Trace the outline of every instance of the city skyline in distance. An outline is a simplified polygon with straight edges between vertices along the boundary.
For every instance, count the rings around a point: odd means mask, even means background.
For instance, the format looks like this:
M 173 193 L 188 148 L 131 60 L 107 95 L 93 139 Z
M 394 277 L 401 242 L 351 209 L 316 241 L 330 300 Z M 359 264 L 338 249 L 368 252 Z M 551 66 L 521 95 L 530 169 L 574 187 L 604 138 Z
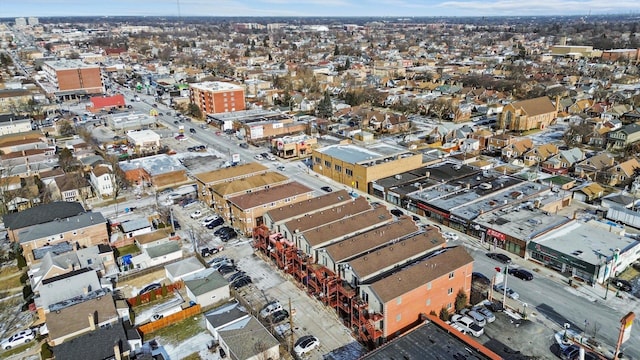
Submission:
M 4 1 L 0 5 L 0 12 L 4 18 L 21 17 L 96 16 L 190 16 L 279 17 L 353 17 L 360 16 L 421 17 L 438 16 L 453 17 L 486 16 L 558 16 L 624 14 L 640 14 L 640 2 L 627 0 L 615 1 L 591 0 L 559 0 L 555 1 L 523 0 L 500 0 L 496 1 L 478 0 L 242 0 L 116 0 L 101 2 L 95 2 L 91 0 L 25 0 L 13 2 Z

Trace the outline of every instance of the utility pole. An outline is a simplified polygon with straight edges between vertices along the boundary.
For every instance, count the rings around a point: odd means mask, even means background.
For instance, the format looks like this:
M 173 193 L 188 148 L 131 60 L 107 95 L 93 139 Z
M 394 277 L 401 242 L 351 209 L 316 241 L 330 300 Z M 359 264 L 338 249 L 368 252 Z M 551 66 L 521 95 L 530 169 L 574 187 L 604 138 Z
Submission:
M 508 273 L 509 263 L 506 263 L 504 277 L 504 281 L 503 298 L 502 303 L 503 309 L 507 307 L 506 306 L 507 289 L 507 285 Z
M 294 344 L 294 340 L 293 327 L 294 329 L 292 306 L 291 300 L 290 296 L 288 301 L 289 313 L 289 321 L 290 327 L 289 346 L 289 351 L 293 350 Z

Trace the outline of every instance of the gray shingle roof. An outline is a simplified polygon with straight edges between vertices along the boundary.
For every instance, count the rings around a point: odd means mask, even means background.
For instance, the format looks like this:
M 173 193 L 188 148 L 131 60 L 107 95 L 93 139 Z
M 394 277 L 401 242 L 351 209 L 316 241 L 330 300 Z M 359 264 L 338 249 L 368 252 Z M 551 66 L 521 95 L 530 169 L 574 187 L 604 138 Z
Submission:
M 54 235 L 62 234 L 71 231 L 91 226 L 97 224 L 104 224 L 106 230 L 106 220 L 101 213 L 86 212 L 78 215 L 59 219 L 60 220 L 50 221 L 45 224 L 39 224 L 42 226 L 34 226 L 26 229 L 18 233 L 19 241 L 22 243 Z
M 68 340 L 59 345 L 54 347 L 53 351 L 57 359 L 71 359 L 98 360 L 111 359 L 114 355 L 114 345 L 119 343 L 121 351 L 131 350 L 122 324 L 119 323 L 113 326 L 104 328 L 100 328 L 87 334 Z
M 57 218 L 62 219 L 80 214 L 85 212 L 85 210 L 79 202 L 53 202 L 48 204 L 44 204 L 39 206 L 33 207 L 17 213 L 12 213 L 4 215 L 3 220 L 6 228 L 9 229 L 14 230 L 26 227 L 49 222 L 54 220 Z
M 184 281 L 186 287 L 196 296 L 208 293 L 209 292 L 229 285 L 228 281 L 218 272 L 214 271 L 206 277 Z

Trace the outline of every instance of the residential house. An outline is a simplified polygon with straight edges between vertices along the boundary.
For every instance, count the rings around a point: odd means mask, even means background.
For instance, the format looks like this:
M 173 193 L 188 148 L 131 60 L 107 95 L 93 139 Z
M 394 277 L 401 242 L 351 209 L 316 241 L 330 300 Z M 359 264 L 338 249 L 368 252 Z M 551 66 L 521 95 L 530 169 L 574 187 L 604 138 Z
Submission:
M 52 349 L 56 359 L 78 359 L 93 360 L 116 359 L 125 359 L 129 358 L 131 350 L 142 346 L 141 340 L 140 336 L 135 329 L 130 329 L 126 332 L 122 322 L 109 326 L 97 328 L 93 331 L 68 340 L 56 346 Z
M 534 166 L 543 162 L 555 155 L 559 153 L 558 147 L 553 144 L 547 143 L 536 146 L 532 149 L 528 151 L 523 154 L 524 164 L 528 166 Z
M 623 186 L 628 184 L 632 182 L 635 177 L 640 169 L 640 164 L 637 159 L 631 157 L 631 159 L 624 161 L 613 166 L 603 171 L 601 179 L 610 186 Z
M 575 147 L 567 150 L 562 150 L 558 153 L 550 158 L 542 162 L 542 170 L 549 173 L 556 174 L 567 174 L 573 166 L 576 163 L 585 159 L 585 155 L 580 148 Z
M 232 181 L 212 185 L 208 188 L 212 199 L 212 206 L 217 212 L 224 213 L 228 210 L 228 200 L 234 197 L 272 188 L 290 183 L 292 180 L 280 172 L 269 172 L 247 177 Z
M 119 317 L 116 309 L 114 300 L 112 296 L 108 295 L 91 299 L 63 308 L 47 314 L 46 322 L 49 333 L 49 341 L 52 346 L 59 345 L 65 341 L 83 334 L 91 332 L 101 327 L 112 326 L 119 322 Z
M 581 178 L 586 178 L 591 179 L 597 181 L 598 177 L 598 173 L 601 173 L 615 164 L 615 159 L 611 154 L 604 152 L 598 154 L 575 164 L 573 174 Z
M 575 189 L 573 192 L 573 199 L 583 202 L 587 203 L 591 203 L 600 198 L 604 195 L 604 188 L 599 184 L 595 182 L 592 182 Z
M 255 162 L 251 162 L 245 164 L 197 174 L 194 175 L 198 189 L 198 199 L 210 207 L 215 205 L 213 186 L 218 184 L 235 182 L 234 181 L 258 175 L 264 174 L 270 171 L 266 166 Z
M 12 114 L 0 114 L 0 135 L 4 135 L 13 134 L 23 133 L 32 131 L 32 120 L 29 118 L 24 116 Z
M 521 138 L 504 133 L 489 137 L 487 145 L 487 149 L 490 151 L 498 151 L 509 145 L 510 145 L 521 139 Z
M 40 261 L 47 251 L 55 251 L 56 246 L 68 247 L 77 249 L 102 244 L 108 244 L 107 222 L 101 213 L 86 212 L 63 219 L 54 219 L 53 221 L 22 229 L 17 234 L 17 239 L 22 249 L 27 264 Z
M 123 161 L 118 164 L 125 174 L 126 179 L 132 183 L 138 184 L 145 183 L 150 184 L 154 187 L 156 191 L 169 187 L 178 187 L 182 185 L 192 184 L 193 182 L 187 175 L 187 169 L 177 159 L 165 154 L 151 156 Z
M 534 129 L 543 129 L 550 125 L 556 119 L 558 110 L 547 96 L 537 98 L 513 102 L 504 106 L 503 111 L 499 118 L 499 128 L 514 131 L 526 131 Z
M 513 159 L 519 158 L 525 154 L 528 151 L 533 148 L 533 141 L 529 138 L 520 138 L 520 139 L 502 148 L 501 153 L 503 158 L 508 160 Z
M 187 295 L 190 300 L 204 307 L 208 307 L 217 303 L 228 301 L 230 297 L 230 284 L 219 272 L 212 269 L 207 269 L 199 272 L 184 279 L 184 283 Z
M 261 225 L 263 222 L 262 216 L 266 211 L 292 203 L 304 201 L 314 197 L 314 191 L 303 184 L 294 181 L 284 184 L 241 195 L 235 196 L 228 199 L 221 212 L 221 216 L 228 221 L 243 234 L 251 234 L 254 227 Z
M 280 358 L 279 349 L 279 342 L 264 327 L 259 321 L 239 308 L 238 302 L 232 304 L 223 306 L 205 314 L 207 329 L 212 333 L 214 338 L 219 342 L 220 346 L 231 358 L 241 360 L 271 359 L 276 359 Z
M 455 312 L 455 300 L 458 292 L 462 291 L 466 294 L 470 293 L 473 259 L 463 247 L 453 247 L 436 253 L 421 260 L 416 261 L 395 271 L 391 270 L 387 272 L 387 276 L 374 278 L 368 282 L 360 284 L 359 288 L 360 298 L 366 303 L 373 314 L 372 319 L 374 328 L 384 339 L 391 339 L 419 323 L 421 314 L 427 314 L 432 311 L 439 312 L 443 307 L 450 312 Z
M 81 268 L 72 270 L 68 272 L 42 280 L 38 293 L 34 298 L 34 302 L 40 319 L 45 319 L 49 312 L 53 312 L 74 303 L 105 292 L 102 287 L 97 271 L 90 268 Z M 68 301 L 71 299 L 76 299 L 73 301 Z
M 18 213 L 8 213 L 3 216 L 3 222 L 8 233 L 10 242 L 20 242 L 18 233 L 31 227 L 50 222 L 56 219 L 65 219 L 79 214 L 85 212 L 84 206 L 77 202 L 53 202 L 45 204 L 27 209 Z
M 114 194 L 114 177 L 113 170 L 111 165 L 105 164 L 98 164 L 89 172 L 89 176 L 90 182 L 92 186 L 95 191 L 101 198 L 105 198 L 110 197 Z
M 640 140 L 640 125 L 633 123 L 626 125 L 622 126 L 619 130 L 613 131 L 608 132 L 607 137 L 607 147 L 613 149 L 623 149 L 630 145 L 635 143 Z
M 51 185 L 51 190 L 50 188 L 52 199 L 57 201 L 76 202 L 85 203 L 86 199 L 93 198 L 93 193 L 89 183 L 85 177 L 78 173 L 68 173 L 66 174 L 55 178 Z

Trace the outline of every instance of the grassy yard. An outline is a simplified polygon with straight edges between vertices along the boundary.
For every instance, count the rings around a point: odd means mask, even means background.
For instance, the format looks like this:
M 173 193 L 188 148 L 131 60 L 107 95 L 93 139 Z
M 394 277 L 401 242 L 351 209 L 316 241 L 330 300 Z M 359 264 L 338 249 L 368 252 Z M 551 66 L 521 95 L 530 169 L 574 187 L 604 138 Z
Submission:
M 154 332 L 145 337 L 151 338 L 152 337 L 161 337 L 165 342 L 176 345 L 184 341 L 201 333 L 205 330 L 203 326 L 203 314 L 199 314 L 195 316 L 184 320 L 180 322 Z
M 122 256 L 130 254 L 135 254 L 140 252 L 140 249 L 134 244 L 130 244 L 132 245 L 128 245 L 118 248 L 118 256 Z
M 0 291 L 4 291 L 6 290 L 24 286 L 20 283 L 20 279 L 22 272 L 16 267 L 7 267 L 0 270 Z

